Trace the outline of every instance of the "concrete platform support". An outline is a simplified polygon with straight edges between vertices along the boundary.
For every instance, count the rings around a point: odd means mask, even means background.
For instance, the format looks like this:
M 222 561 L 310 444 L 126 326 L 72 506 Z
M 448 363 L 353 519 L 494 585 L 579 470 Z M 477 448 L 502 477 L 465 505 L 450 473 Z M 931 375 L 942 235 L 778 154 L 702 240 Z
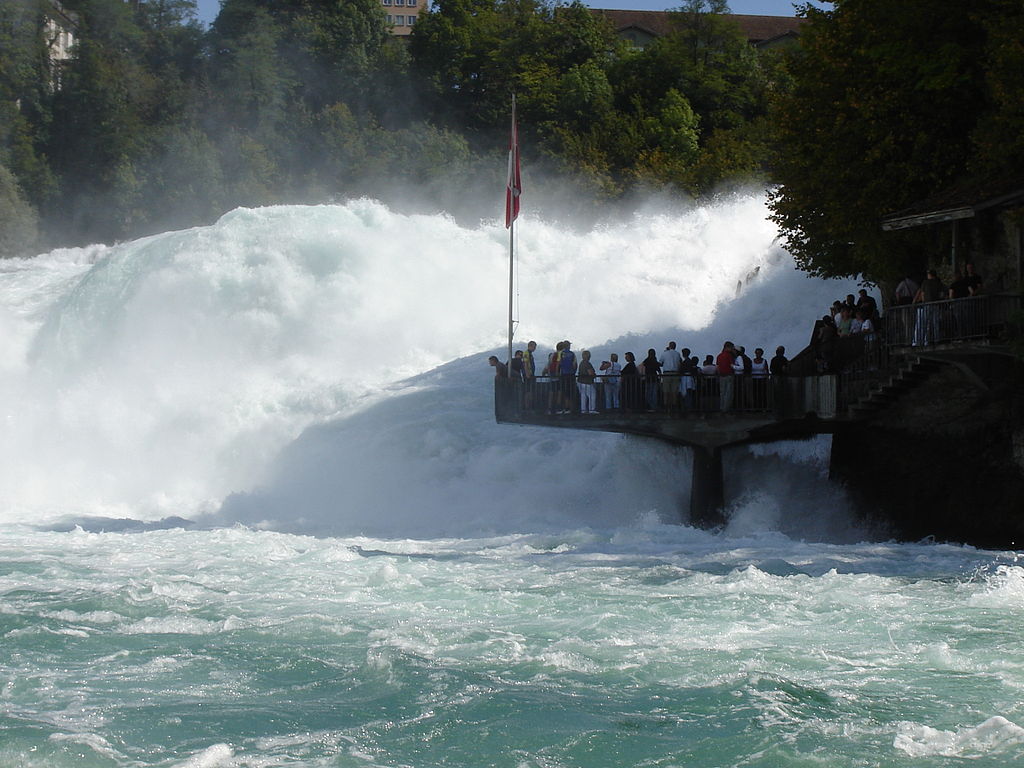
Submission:
M 724 524 L 724 484 L 721 448 L 692 447 L 693 460 L 690 505 L 690 523 L 703 528 L 711 528 Z

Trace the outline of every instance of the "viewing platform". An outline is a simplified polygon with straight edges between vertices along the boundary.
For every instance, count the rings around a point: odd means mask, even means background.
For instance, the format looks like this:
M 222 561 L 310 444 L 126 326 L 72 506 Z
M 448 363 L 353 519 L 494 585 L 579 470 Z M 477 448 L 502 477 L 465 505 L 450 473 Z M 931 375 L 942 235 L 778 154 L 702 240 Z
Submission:
M 537 377 L 531 381 L 495 378 L 495 416 L 497 423 L 619 433 L 648 437 L 693 450 L 693 467 L 689 520 L 709 528 L 723 523 L 722 449 L 745 444 L 804 439 L 820 434 L 837 434 L 878 416 L 894 403 L 910 396 L 917 387 L 945 369 L 952 369 L 966 384 L 980 392 L 987 390 L 986 371 L 993 367 L 991 357 L 1009 358 L 1005 343 L 1010 323 L 1021 310 L 1020 295 L 999 294 L 889 308 L 881 332 L 872 337 L 853 336 L 837 339 L 826 349 L 814 341 L 790 361 L 787 375 L 761 379 L 746 375 L 729 377 L 735 392 L 727 408 L 722 409 L 721 376 L 696 374 L 689 397 L 682 397 L 677 383 L 664 384 L 665 379 L 681 381 L 678 374 L 658 376 L 655 407 L 650 409 L 644 377 L 619 377 L 622 409 L 606 409 L 603 390 L 607 376 L 597 375 L 597 413 L 580 413 L 575 378 L 568 382 L 557 377 Z

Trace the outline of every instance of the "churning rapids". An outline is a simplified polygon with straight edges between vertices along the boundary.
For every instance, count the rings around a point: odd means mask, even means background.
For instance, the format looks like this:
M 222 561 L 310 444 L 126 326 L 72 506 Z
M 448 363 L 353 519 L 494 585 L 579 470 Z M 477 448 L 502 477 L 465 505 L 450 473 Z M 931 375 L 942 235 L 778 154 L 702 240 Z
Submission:
M 370 200 L 343 205 L 235 210 L 213 225 L 113 246 L 70 249 L 0 264 L 0 649 L 0 766 L 201 768 L 286 766 L 584 768 L 772 766 L 1012 766 L 1024 763 L 1024 562 L 1019 555 L 930 542 L 900 545 L 861 525 L 845 494 L 827 481 L 828 440 L 737 450 L 725 456 L 730 523 L 716 534 L 677 525 L 690 486 L 686 452 L 622 436 L 497 426 L 492 417 L 490 355 L 505 338 L 506 232 L 498 223 L 467 228 L 443 216 L 404 215 Z M 528 218 L 519 231 L 520 344 L 569 338 L 602 360 L 609 351 L 641 353 L 674 339 L 700 355 L 717 352 L 726 337 L 752 348 L 803 347 L 814 317 L 855 284 L 809 280 L 778 245 L 761 196 L 751 195 L 680 213 L 644 215 L 584 232 Z

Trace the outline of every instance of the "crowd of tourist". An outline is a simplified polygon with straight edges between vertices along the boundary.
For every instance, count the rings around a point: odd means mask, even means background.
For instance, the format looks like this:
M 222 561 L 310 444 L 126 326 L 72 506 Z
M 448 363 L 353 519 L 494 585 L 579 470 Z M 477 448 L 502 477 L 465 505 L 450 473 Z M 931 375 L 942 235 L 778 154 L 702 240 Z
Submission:
M 752 358 L 743 346 L 726 341 L 718 355 L 707 354 L 702 360 L 672 340 L 660 354 L 653 347 L 640 362 L 632 352 L 624 352 L 622 363 L 615 352 L 595 366 L 588 349 L 576 355 L 569 340 L 563 340 L 544 358 L 538 354 L 536 341 L 530 341 L 524 350 L 517 350 L 508 366 L 493 355 L 489 360 L 498 377 L 519 383 L 524 407 L 553 414 L 616 412 L 683 412 L 693 410 L 764 410 L 773 406 L 771 381 L 786 376 L 789 366 L 784 347 L 778 346 L 774 357 L 766 360 L 763 348 L 755 348 Z M 816 321 L 810 342 L 817 374 L 840 372 L 848 359 L 869 357 L 883 329 L 877 303 L 864 288 L 833 303 L 828 313 Z M 908 276 L 895 287 L 894 304 L 920 304 L 914 322 L 912 344 L 930 343 L 937 337 L 940 315 L 928 303 L 975 296 L 982 291 L 982 279 L 968 262 L 963 273 L 957 270 L 950 286 L 945 286 L 930 268 L 920 284 Z M 954 321 L 965 326 L 964 318 L 954 312 Z
M 530 410 L 544 410 L 553 414 L 615 412 L 653 412 L 661 410 L 678 413 L 690 410 L 722 409 L 767 409 L 770 405 L 769 378 L 785 376 L 788 364 L 784 347 L 778 346 L 772 360 L 765 359 L 763 348 L 756 348 L 751 358 L 745 348 L 727 341 L 718 355 L 706 355 L 703 363 L 686 348 L 681 348 L 672 340 L 659 355 L 653 347 L 639 363 L 633 352 L 624 352 L 624 365 L 614 352 L 595 369 L 589 349 L 581 351 L 578 358 L 569 340 L 557 342 L 541 367 L 535 341 L 530 341 L 525 350 L 516 350 L 509 367 L 492 355 L 489 360 L 498 378 L 509 378 L 522 385 L 523 405 Z

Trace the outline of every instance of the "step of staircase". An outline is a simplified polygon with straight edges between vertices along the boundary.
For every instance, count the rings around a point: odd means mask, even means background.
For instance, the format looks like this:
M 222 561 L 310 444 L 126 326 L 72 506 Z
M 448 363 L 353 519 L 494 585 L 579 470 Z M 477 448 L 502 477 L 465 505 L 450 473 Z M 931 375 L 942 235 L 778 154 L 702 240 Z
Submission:
M 914 357 L 905 362 L 893 376 L 871 388 L 869 393 L 848 408 L 848 415 L 852 418 L 864 417 L 878 411 L 896 401 L 928 379 L 941 368 L 941 364 L 935 361 Z

